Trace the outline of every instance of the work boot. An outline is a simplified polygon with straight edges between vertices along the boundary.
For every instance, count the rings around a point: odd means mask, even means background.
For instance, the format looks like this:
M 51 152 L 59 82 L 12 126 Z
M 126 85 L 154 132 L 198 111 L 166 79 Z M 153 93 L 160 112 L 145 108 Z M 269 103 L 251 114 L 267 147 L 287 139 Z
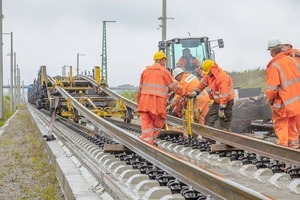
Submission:
M 288 147 L 289 146 L 290 148 L 297 149 L 298 149 L 300 145 L 298 140 L 294 140 L 296 141 L 289 141 Z
M 56 139 L 53 135 L 49 135 L 46 137 L 46 141 L 52 141 Z
M 153 145 L 154 143 L 154 137 L 143 137 L 142 134 L 139 138 L 145 142 L 150 144 Z

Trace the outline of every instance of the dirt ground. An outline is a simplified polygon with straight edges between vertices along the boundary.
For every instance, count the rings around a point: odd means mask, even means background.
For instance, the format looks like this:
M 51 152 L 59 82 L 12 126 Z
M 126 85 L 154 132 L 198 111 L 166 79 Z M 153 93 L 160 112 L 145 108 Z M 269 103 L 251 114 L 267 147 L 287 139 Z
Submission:
M 12 119 L 0 138 L 0 199 L 5 200 L 28 199 L 33 200 L 38 199 L 57 200 L 64 199 L 64 196 L 61 190 L 55 175 L 55 170 L 53 165 L 49 163 L 48 159 L 43 147 L 39 131 L 32 122 L 30 114 L 26 107 L 19 110 Z

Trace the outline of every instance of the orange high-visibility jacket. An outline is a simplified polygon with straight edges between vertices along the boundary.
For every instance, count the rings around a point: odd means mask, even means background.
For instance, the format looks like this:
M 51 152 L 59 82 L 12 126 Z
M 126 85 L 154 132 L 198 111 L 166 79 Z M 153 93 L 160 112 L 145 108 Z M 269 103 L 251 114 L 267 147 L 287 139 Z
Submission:
M 180 100 L 181 98 L 181 96 L 183 96 L 190 92 L 194 91 L 197 87 L 200 81 L 199 80 L 195 75 L 187 73 L 184 73 L 179 83 L 182 88 L 185 92 L 184 94 L 180 95 L 176 95 L 173 100 L 173 102 L 176 102 Z
M 285 54 L 290 56 L 294 58 L 300 63 L 300 50 L 296 49 L 293 49 L 293 48 L 285 52 Z
M 226 108 L 228 101 L 232 100 L 236 97 L 235 96 L 234 88 L 232 80 L 230 76 L 216 64 L 211 68 L 211 74 L 212 72 L 213 76 L 205 75 L 201 80 L 198 86 L 199 90 L 201 91 L 205 89 L 206 87 L 211 99 L 212 99 L 217 103 L 219 103 L 219 107 Z
M 181 68 L 185 69 L 188 64 L 191 65 L 195 65 L 195 68 L 200 66 L 200 63 L 197 58 L 193 57 L 191 57 L 188 61 L 187 58 L 183 57 L 181 57 L 178 61 L 176 65 L 177 67 L 181 67 Z
M 169 89 L 175 93 L 180 95 L 184 93 L 184 91 L 179 85 L 177 81 L 173 79 L 169 71 L 163 66 L 157 63 L 146 68 L 141 75 L 139 89 L 137 97 L 138 109 L 139 112 L 150 112 L 154 114 L 160 115 L 165 118 L 166 116 L 166 112 L 168 93 Z
M 182 95 L 184 95 L 189 92 L 191 92 L 196 88 L 197 88 L 198 85 L 200 81 L 199 80 L 195 75 L 187 73 L 184 73 L 180 82 L 179 83 L 184 90 L 185 92 L 186 93 Z
M 266 97 L 272 108 L 272 110 L 276 113 L 278 118 L 287 117 L 291 117 L 300 114 L 300 63 L 296 62 L 294 59 L 288 56 L 284 54 L 286 53 L 282 52 L 278 54 L 268 63 L 266 73 Z

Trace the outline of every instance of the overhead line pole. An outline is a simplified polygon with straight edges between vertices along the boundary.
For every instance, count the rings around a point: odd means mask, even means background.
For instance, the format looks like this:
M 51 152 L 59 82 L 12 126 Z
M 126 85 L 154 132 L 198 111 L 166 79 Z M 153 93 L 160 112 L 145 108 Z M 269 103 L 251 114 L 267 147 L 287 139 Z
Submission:
M 3 33 L 2 28 L 3 19 L 2 8 L 2 0 L 0 0 L 0 15 L 1 19 L 0 26 L 0 34 L 1 32 L 0 41 L 1 46 L 0 49 L 0 119 L 3 119 L 3 38 L 2 31 Z
M 18 65 L 17 66 L 17 103 L 20 104 L 21 100 L 21 82 L 20 73 L 20 69 Z
M 14 81 L 13 70 L 14 60 L 13 60 L 14 58 L 13 53 L 14 55 L 13 51 L 14 53 L 13 47 L 14 49 L 13 44 L 13 32 L 9 32 L 11 33 L 2 33 L 5 35 L 10 35 L 10 87 L 9 91 L 10 97 L 10 111 L 13 112 L 14 112 L 14 100 L 13 102 L 14 97 L 14 93 L 13 89 Z
M 106 39 L 106 23 L 110 22 L 114 23 L 117 21 L 103 21 L 103 25 L 102 42 L 102 61 L 101 66 L 102 64 L 101 69 L 102 69 L 101 72 L 101 83 L 106 83 L 106 84 L 108 83 L 107 76 L 107 56 Z
M 162 41 L 165 41 L 167 36 L 167 19 L 173 19 L 175 18 L 167 17 L 167 5 L 166 0 L 162 0 L 162 16 L 157 19 L 162 21 L 161 22 L 160 26 L 162 29 Z
M 13 86 L 14 92 L 14 99 L 13 97 L 14 105 L 14 110 L 16 110 L 17 106 L 17 89 L 16 85 L 17 87 L 16 74 L 16 70 L 17 66 L 16 61 L 16 53 L 15 51 L 13 55 L 14 59 L 14 80 L 13 78 L 14 82 Z
M 167 21 L 167 16 L 166 11 L 167 13 L 166 8 L 166 0 L 162 0 L 162 25 L 161 23 L 162 27 L 162 41 L 165 41 L 166 39 L 166 32 L 167 26 L 166 19 Z
M 85 56 L 85 54 L 83 54 L 77 53 L 77 75 L 79 75 L 79 56 Z
M 14 112 L 14 108 L 13 93 L 14 95 L 13 88 L 13 32 L 11 32 L 11 50 L 10 54 L 11 58 L 10 61 L 11 59 L 10 63 L 11 61 L 10 66 L 11 64 L 10 69 L 10 80 L 11 78 L 10 83 L 10 109 L 13 113 Z
M 13 86 L 14 81 L 13 76 L 13 32 L 9 32 L 11 33 L 2 33 L 5 35 L 10 35 L 11 39 L 10 55 L 10 91 L 9 89 L 10 97 L 10 109 L 13 113 L 14 111 L 14 103 L 13 99 L 14 95 Z
M 25 95 L 24 84 L 24 80 L 22 80 L 22 98 L 21 98 L 23 103 L 25 103 Z

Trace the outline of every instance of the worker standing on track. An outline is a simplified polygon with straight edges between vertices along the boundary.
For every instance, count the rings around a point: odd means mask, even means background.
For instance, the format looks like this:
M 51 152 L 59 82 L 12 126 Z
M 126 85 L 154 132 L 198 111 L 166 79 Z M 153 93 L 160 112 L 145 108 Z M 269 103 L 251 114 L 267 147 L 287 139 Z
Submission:
M 151 144 L 153 144 L 154 139 L 158 134 L 161 128 L 164 126 L 167 114 L 166 113 L 167 101 L 168 95 L 168 91 L 171 90 L 176 94 L 180 94 L 184 93 L 183 90 L 177 82 L 172 77 L 172 76 L 166 67 L 167 57 L 163 52 L 160 51 L 154 54 L 154 59 L 155 63 L 151 66 L 147 66 L 141 75 L 139 89 L 137 97 L 138 109 L 140 116 L 142 131 L 141 139 Z
M 189 48 L 185 48 L 184 50 L 183 48 L 183 54 L 181 58 L 178 61 L 176 65 L 176 67 L 179 67 L 185 70 L 193 73 L 195 69 L 195 68 L 200 67 L 200 63 L 198 59 L 192 55 Z
M 180 85 L 184 90 L 187 93 L 191 92 L 195 90 L 199 84 L 199 79 L 194 75 L 184 71 L 182 68 L 175 68 L 172 73 L 173 78 L 174 78 L 178 81 Z M 197 122 L 204 124 L 204 119 L 209 108 L 209 97 L 206 91 L 204 90 L 197 96 L 196 101 L 197 112 L 199 112 L 199 119 Z M 176 112 L 181 112 L 177 114 L 181 114 L 182 110 L 186 103 L 183 99 L 183 96 L 185 96 L 185 94 L 181 95 L 175 95 L 175 96 L 168 107 L 173 108 L 175 107 L 175 110 L 179 110 Z M 194 121 L 193 119 L 195 115 L 192 112 L 191 117 L 192 115 L 192 121 Z M 179 116 L 177 117 L 181 117 L 183 116 Z
M 282 43 L 282 51 L 286 53 L 285 54 L 293 58 L 300 64 L 300 50 L 293 48 L 293 47 L 292 43 L 288 40 L 283 40 Z M 296 118 L 296 124 L 298 136 L 300 135 L 300 115 L 297 115 Z
M 267 100 L 271 107 L 275 133 L 279 139 L 277 144 L 294 148 L 299 148 L 299 143 L 298 134 L 296 130 L 296 119 L 300 114 L 300 92 L 299 94 L 300 88 L 300 72 L 299 74 L 300 64 L 296 60 L 291 57 L 286 55 L 282 50 L 281 40 L 277 39 L 273 39 L 268 42 L 268 50 L 270 50 L 270 55 L 274 58 L 268 63 L 266 73 L 266 96 Z
M 207 87 L 208 87 L 208 93 L 210 97 L 214 101 L 210 107 L 208 112 L 205 118 L 205 125 L 213 127 L 216 121 L 219 120 L 220 124 L 220 127 L 222 130 L 231 131 L 230 124 L 232 120 L 232 109 L 234 101 L 235 95 L 233 84 L 231 77 L 212 60 L 208 59 L 203 62 L 202 66 L 203 72 L 205 75 L 201 80 L 197 88 L 192 92 L 187 94 L 188 97 L 191 98 L 197 95 Z

